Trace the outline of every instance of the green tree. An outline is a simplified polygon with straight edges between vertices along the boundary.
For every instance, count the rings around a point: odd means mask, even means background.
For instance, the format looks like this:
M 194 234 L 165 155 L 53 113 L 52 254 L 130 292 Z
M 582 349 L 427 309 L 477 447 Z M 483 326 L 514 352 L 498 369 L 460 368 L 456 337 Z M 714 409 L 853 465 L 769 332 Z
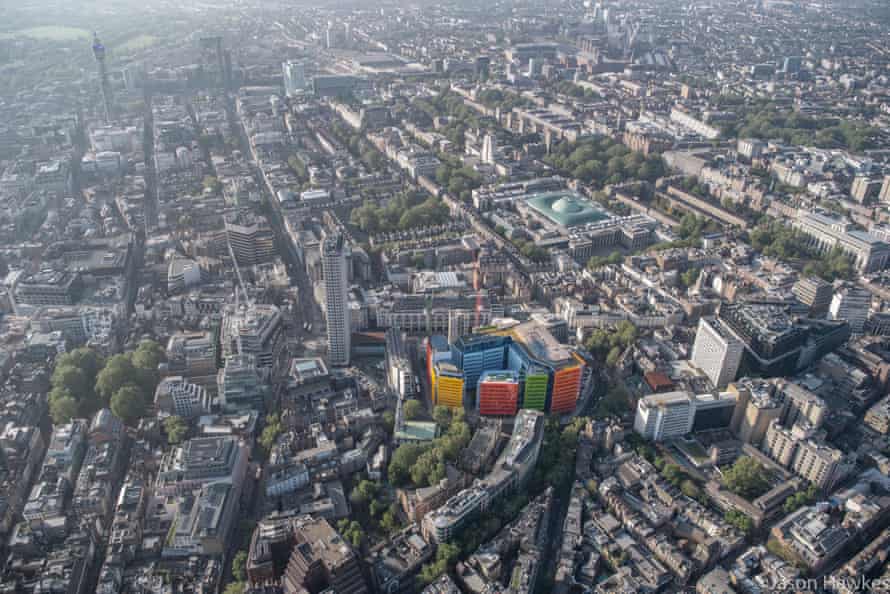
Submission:
M 246 583 L 235 581 L 237 582 L 232 582 L 227 585 L 223 593 L 224 594 L 244 594 L 246 587 Z
M 247 558 L 247 554 L 244 550 L 240 550 L 234 555 L 231 565 L 232 574 L 235 579 L 240 582 L 246 581 L 247 577 L 246 570 Z
M 163 423 L 169 444 L 179 444 L 184 440 L 188 433 L 188 426 L 181 417 L 174 415 L 166 418 Z
M 50 415 L 55 425 L 65 424 L 77 415 L 79 407 L 76 399 L 65 388 L 54 388 L 49 395 L 49 403 Z
M 735 494 L 750 500 L 760 496 L 768 490 L 770 485 L 769 476 L 765 468 L 753 458 L 744 456 L 737 459 L 733 466 L 724 472 L 723 483 L 725 487 Z
M 132 363 L 129 356 L 121 353 L 110 358 L 104 367 L 98 374 L 96 380 L 96 391 L 101 398 L 107 403 L 117 391 L 125 385 L 132 384 L 138 376 L 136 369 Z
M 265 454 L 268 455 L 274 446 L 283 430 L 279 416 L 273 413 L 267 416 L 264 428 L 258 440 L 260 446 Z
M 104 366 L 104 359 L 94 350 L 87 347 L 79 347 L 60 356 L 56 364 L 60 366 L 70 365 L 81 370 L 91 382 L 94 382 L 97 375 Z
M 415 420 L 420 418 L 423 414 L 423 405 L 417 400 L 412 399 L 406 401 L 403 406 L 403 412 L 406 420 Z
M 385 429 L 387 433 L 392 434 L 394 429 L 395 419 L 395 414 L 391 411 L 388 410 L 383 413 L 382 417 L 382 421 Z
M 142 390 L 134 384 L 126 384 L 119 388 L 114 394 L 111 399 L 111 408 L 112 412 L 126 423 L 132 425 L 144 416 L 146 405 Z
M 426 564 L 422 567 L 418 582 L 422 585 L 428 585 L 437 579 L 456 563 L 459 557 L 461 550 L 459 546 L 448 542 L 439 544 L 436 552 L 435 561 Z
M 749 534 L 753 529 L 754 525 L 752 519 L 742 512 L 735 510 L 730 510 L 725 513 L 725 518 L 727 522 L 746 534 Z
M 139 383 L 143 388 L 146 394 L 153 394 L 157 386 L 159 379 L 159 374 L 158 367 L 166 358 L 166 354 L 164 348 L 159 344 L 152 340 L 143 340 L 138 346 L 136 350 L 132 353 L 131 362 L 135 368 L 140 379 Z
M 450 408 L 442 405 L 436 405 L 433 410 L 433 419 L 440 428 L 447 430 L 452 420 L 452 413 Z
M 51 377 L 51 383 L 54 387 L 65 389 L 76 401 L 82 401 L 90 399 L 92 395 L 92 387 L 86 374 L 80 368 L 68 363 L 57 365 Z
M 361 480 L 352 491 L 350 494 L 350 502 L 355 506 L 361 508 L 365 508 L 373 501 L 375 501 L 379 490 L 376 484 L 367 480 Z
M 702 491 L 695 482 L 690 479 L 687 479 L 680 482 L 680 489 L 683 494 L 690 498 L 698 500 L 702 495 Z
M 397 486 L 406 485 L 411 477 L 411 468 L 420 456 L 429 446 L 425 445 L 410 443 L 404 443 L 397 448 L 393 454 L 388 469 L 388 475 L 390 482 Z
M 204 188 L 211 191 L 212 193 L 217 194 L 221 191 L 222 185 L 220 181 L 214 176 L 207 175 L 203 179 L 202 184 Z

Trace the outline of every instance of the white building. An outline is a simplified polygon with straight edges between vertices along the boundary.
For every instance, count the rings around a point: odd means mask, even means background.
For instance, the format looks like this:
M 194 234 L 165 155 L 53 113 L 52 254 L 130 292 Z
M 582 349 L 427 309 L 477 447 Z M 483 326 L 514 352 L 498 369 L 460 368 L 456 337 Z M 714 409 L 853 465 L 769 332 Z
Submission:
M 161 380 L 155 392 L 155 404 L 158 409 L 185 419 L 190 419 L 208 413 L 211 408 L 211 398 L 206 390 L 201 386 L 187 382 L 182 376 L 170 376 Z
M 325 308 L 328 343 L 328 357 L 330 365 L 339 366 L 345 366 L 349 364 L 350 358 L 351 336 L 351 327 L 348 309 L 348 271 L 344 241 L 340 234 L 326 239 L 323 244 L 322 263 L 325 287 Z
M 285 90 L 287 96 L 292 97 L 306 90 L 305 66 L 303 62 L 295 61 L 287 61 L 282 64 L 282 68 Z
M 691 393 L 684 391 L 650 395 L 640 399 L 638 403 L 634 424 L 634 430 L 644 438 L 655 441 L 660 441 L 685 435 L 692 430 L 695 414 L 695 400 Z
M 835 292 L 829 307 L 830 319 L 848 322 L 854 334 L 862 334 L 868 317 L 871 301 L 871 295 L 865 288 L 849 285 L 845 285 Z
M 700 320 L 692 351 L 692 363 L 706 374 L 716 388 L 722 389 L 735 379 L 744 351 L 744 345 L 729 332 L 724 329 L 722 323 L 716 319 L 705 320 L 704 318 Z

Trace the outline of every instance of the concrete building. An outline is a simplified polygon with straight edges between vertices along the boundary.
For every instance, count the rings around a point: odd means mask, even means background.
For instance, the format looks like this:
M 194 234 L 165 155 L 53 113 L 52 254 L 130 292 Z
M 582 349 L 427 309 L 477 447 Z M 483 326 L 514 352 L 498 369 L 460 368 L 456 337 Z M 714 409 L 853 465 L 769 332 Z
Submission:
M 345 254 L 344 239 L 340 234 L 325 239 L 323 246 L 322 260 L 325 290 L 325 309 L 328 345 L 328 359 L 330 364 L 334 366 L 347 366 L 350 360 L 351 328 L 348 312 L 348 269 Z
M 799 280 L 792 288 L 792 292 L 799 301 L 810 308 L 810 315 L 816 317 L 824 316 L 828 311 L 832 298 L 833 289 L 831 284 L 817 277 L 807 277 Z
M 744 353 L 744 345 L 723 327 L 723 323 L 716 319 L 708 319 L 702 318 L 699 323 L 692 351 L 692 363 L 706 374 L 716 389 L 722 389 L 735 379 Z
M 187 381 L 181 376 L 168 376 L 161 380 L 155 392 L 154 401 L 158 410 L 187 419 L 191 419 L 211 411 L 211 398 L 207 391 L 201 386 Z
M 777 388 L 776 395 L 782 406 L 781 423 L 790 428 L 800 421 L 804 422 L 815 428 L 820 428 L 829 410 L 825 401 L 819 396 L 797 384 L 788 382 L 780 384 Z
M 745 386 L 729 385 L 730 391 L 735 391 L 738 395 L 736 406 L 730 426 L 731 431 L 743 442 L 758 445 L 762 442 L 772 421 L 781 417 L 782 411 L 782 404 L 773 395 L 773 386 L 765 382 Z
M 660 441 L 685 435 L 691 432 L 693 425 L 695 413 L 695 406 L 693 394 L 683 391 L 650 395 L 640 399 L 638 403 L 634 424 L 634 430 L 644 438 L 655 441 Z
M 871 305 L 871 295 L 867 289 L 850 284 L 848 284 L 839 288 L 834 294 L 829 307 L 829 313 L 831 320 L 846 321 L 850 326 L 852 333 L 857 334 L 863 333 Z
M 219 370 L 217 376 L 219 399 L 223 410 L 232 412 L 247 411 L 265 411 L 266 388 L 258 372 L 254 357 L 248 354 L 236 354 L 226 359 L 224 368 Z

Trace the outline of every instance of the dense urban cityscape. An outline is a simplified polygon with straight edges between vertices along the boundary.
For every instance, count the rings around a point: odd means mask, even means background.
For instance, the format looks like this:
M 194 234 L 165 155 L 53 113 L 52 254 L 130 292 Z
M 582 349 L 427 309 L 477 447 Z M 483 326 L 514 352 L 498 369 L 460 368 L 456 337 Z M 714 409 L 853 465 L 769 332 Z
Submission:
M 576 0 L 418 1 L 150 0 L 22 0 L 0 7 L 0 594 L 434 594 L 890 592 L 890 5 L 884 0 Z

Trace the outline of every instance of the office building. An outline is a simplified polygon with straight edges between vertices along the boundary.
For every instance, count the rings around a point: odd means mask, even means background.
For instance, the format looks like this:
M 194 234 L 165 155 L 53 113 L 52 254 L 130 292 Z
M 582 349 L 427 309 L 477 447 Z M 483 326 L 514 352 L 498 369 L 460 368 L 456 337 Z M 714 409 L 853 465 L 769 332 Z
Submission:
M 440 405 L 452 408 L 459 408 L 463 407 L 465 386 L 465 376 L 463 372 L 449 361 L 443 360 L 434 364 L 431 379 L 432 379 L 433 401 L 434 405 Z
M 350 361 L 351 327 L 348 305 L 348 269 L 345 251 L 344 237 L 338 234 L 325 239 L 322 249 L 322 260 L 325 290 L 325 309 L 328 344 L 328 359 L 330 364 L 334 366 L 347 366 Z
M 841 287 L 835 292 L 830 304 L 829 313 L 831 319 L 839 321 L 846 321 L 850 326 L 851 332 L 855 334 L 863 333 L 871 305 L 871 295 L 867 289 L 850 284 Z
M 744 351 L 744 345 L 724 328 L 723 324 L 719 320 L 702 318 L 699 323 L 692 351 L 692 363 L 704 372 L 711 381 L 715 388 L 721 389 L 727 386 L 731 381 L 735 380 Z
M 368 589 L 363 577 L 357 555 L 350 546 L 325 519 L 304 515 L 298 517 L 284 518 L 273 518 L 261 521 L 255 529 L 248 556 L 246 569 L 248 580 L 254 584 L 274 582 L 281 584 L 281 590 L 288 594 L 311 592 L 335 592 L 339 594 L 365 594 Z
M 832 298 L 833 292 L 833 288 L 831 284 L 817 277 L 807 277 L 799 280 L 792 288 L 792 292 L 801 303 L 809 307 L 809 314 L 813 317 L 823 317 L 827 314 Z
M 386 350 L 386 361 L 387 384 L 392 389 L 402 398 L 413 396 L 415 380 L 403 333 L 396 329 L 390 328 L 385 332 Z
M 305 74 L 305 64 L 300 61 L 289 60 L 283 63 L 282 68 L 285 91 L 288 97 L 293 97 L 305 91 L 307 85 Z
M 248 354 L 236 354 L 226 359 L 224 368 L 218 371 L 218 391 L 221 407 L 226 411 L 232 412 L 249 411 L 264 411 L 267 391 L 258 371 L 254 358 Z
M 638 402 L 634 425 L 634 430 L 645 439 L 656 441 L 661 441 L 682 436 L 691 432 L 693 426 L 695 411 L 694 397 L 691 393 L 682 391 L 651 395 L 641 398 Z
M 190 419 L 210 412 L 212 400 L 209 394 L 202 386 L 186 381 L 182 376 L 170 376 L 161 380 L 155 392 L 154 401 L 157 409 L 171 415 L 175 415 L 185 419 Z
M 731 391 L 722 391 L 724 392 L 699 394 L 694 397 L 694 416 L 692 432 L 705 431 L 729 428 L 731 423 L 738 397 L 738 393 Z
M 188 493 L 212 482 L 226 482 L 240 486 L 243 482 L 247 470 L 248 458 L 246 445 L 234 436 L 194 437 L 181 445 L 166 452 L 161 459 L 155 485 L 156 493 L 163 496 Z
M 480 379 L 485 371 L 515 371 L 519 379 L 519 408 L 539 410 L 557 414 L 573 411 L 580 392 L 584 361 L 568 347 L 558 342 L 543 323 L 537 320 L 520 323 L 510 319 L 501 319 L 489 326 L 478 329 L 476 334 L 462 337 L 451 346 L 451 363 L 463 373 L 465 390 L 468 398 L 475 398 Z
M 354 76 L 348 75 L 322 75 L 313 77 L 312 83 L 314 95 L 319 98 L 326 97 L 341 97 L 349 95 L 358 87 L 360 80 Z
M 772 305 L 750 304 L 724 304 L 719 311 L 719 319 L 730 332 L 744 344 L 750 367 L 766 375 L 784 375 L 792 372 L 796 369 L 801 350 L 806 340 L 806 332 L 804 328 L 794 323 L 783 306 Z
M 850 325 L 843 321 L 828 321 L 792 316 L 790 307 L 785 305 L 754 303 L 722 304 L 718 317 L 731 334 L 744 344 L 745 352 L 741 366 L 745 374 L 757 374 L 765 377 L 788 376 L 806 367 L 844 344 L 850 337 Z
M 274 237 L 271 228 L 263 218 L 254 216 L 247 211 L 242 211 L 233 215 L 226 217 L 225 222 L 226 239 L 239 266 L 251 266 L 269 261 L 275 256 Z
M 55 305 L 72 305 L 79 299 L 83 289 L 83 282 L 79 273 L 65 272 L 48 270 L 20 277 L 15 284 L 15 305 L 30 305 L 34 306 Z
M 283 318 L 277 305 L 252 303 L 248 305 L 227 306 L 223 313 L 221 335 L 222 355 L 227 358 L 237 354 L 253 355 L 257 366 L 271 368 L 277 362 L 282 341 Z
M 512 416 L 517 413 L 519 402 L 519 374 L 510 370 L 502 370 L 498 371 L 485 371 L 479 379 L 477 390 L 477 407 L 480 415 L 491 416 Z

